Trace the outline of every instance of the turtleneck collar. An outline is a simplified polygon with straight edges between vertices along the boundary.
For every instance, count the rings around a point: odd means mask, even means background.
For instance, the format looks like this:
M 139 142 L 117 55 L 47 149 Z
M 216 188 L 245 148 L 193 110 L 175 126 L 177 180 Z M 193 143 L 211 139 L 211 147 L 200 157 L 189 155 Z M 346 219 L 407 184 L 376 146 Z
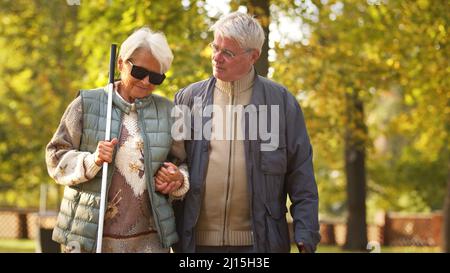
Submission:
M 145 97 L 137 99 L 132 103 L 130 103 L 123 98 L 119 93 L 117 84 L 115 84 L 114 89 L 113 104 L 117 106 L 119 109 L 127 114 L 131 111 L 135 111 L 141 108 L 147 107 L 149 105 L 153 103 L 153 99 L 151 94 Z M 105 87 L 105 92 L 107 92 L 107 87 Z
M 116 92 L 116 96 L 117 95 L 120 102 L 120 103 L 124 105 L 132 111 L 136 111 L 136 107 L 134 103 L 131 103 L 127 101 L 123 98 L 119 92 L 118 88 L 119 87 L 115 86 L 114 91 Z
M 250 72 L 240 79 L 232 82 L 226 82 L 219 79 L 217 79 L 215 86 L 222 92 L 229 94 L 234 90 L 234 93 L 240 93 L 250 89 L 253 85 L 255 77 L 255 70 L 253 66 L 252 67 L 250 71 Z

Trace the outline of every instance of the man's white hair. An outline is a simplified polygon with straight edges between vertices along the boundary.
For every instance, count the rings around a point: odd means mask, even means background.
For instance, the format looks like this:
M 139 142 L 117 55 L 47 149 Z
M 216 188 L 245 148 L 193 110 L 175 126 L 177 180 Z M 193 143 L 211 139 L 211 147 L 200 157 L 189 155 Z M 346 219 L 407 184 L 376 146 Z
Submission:
M 219 19 L 210 29 L 216 35 L 223 37 L 230 38 L 236 40 L 241 47 L 247 49 L 256 49 L 261 52 L 265 37 L 263 29 L 257 20 L 253 17 L 245 13 L 239 12 L 237 11 L 224 16 Z
M 119 55 L 120 58 L 125 61 L 129 59 L 134 52 L 139 48 L 148 50 L 151 55 L 159 62 L 160 66 L 160 73 L 166 73 L 169 69 L 172 63 L 174 57 L 164 34 L 159 32 L 154 32 L 147 27 L 142 27 L 129 36 L 122 44 L 120 48 Z

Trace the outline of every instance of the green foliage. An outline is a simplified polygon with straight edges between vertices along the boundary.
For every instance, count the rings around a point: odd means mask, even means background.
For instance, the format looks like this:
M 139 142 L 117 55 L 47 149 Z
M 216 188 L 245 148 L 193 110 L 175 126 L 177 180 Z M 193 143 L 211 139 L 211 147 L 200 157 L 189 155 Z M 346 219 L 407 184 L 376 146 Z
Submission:
M 164 95 L 171 97 L 181 88 L 191 83 L 208 77 L 210 73 L 209 53 L 207 46 L 211 35 L 208 31 L 208 22 L 204 17 L 201 5 L 196 5 L 196 1 L 191 1 L 189 6 L 183 6 L 180 0 L 169 0 L 167 1 L 92 1 L 84 3 L 80 6 L 78 21 L 79 29 L 75 35 L 75 44 L 81 48 L 81 57 L 84 61 L 84 66 L 90 68 L 81 80 L 86 87 L 104 85 L 107 81 L 108 68 L 109 44 L 114 42 L 120 44 L 124 40 L 134 31 L 143 26 L 147 26 L 156 31 L 164 32 L 175 57 L 172 67 L 168 73 L 168 79 L 157 92 Z
M 354 129 L 354 133 L 366 144 L 367 154 L 369 200 L 369 213 L 378 208 L 393 210 L 424 211 L 440 208 L 442 204 L 449 159 L 449 96 L 448 4 L 444 1 L 331 1 L 309 1 L 271 0 L 272 23 L 276 25 L 285 17 L 302 18 L 303 25 L 291 26 L 304 30 L 304 37 L 297 42 L 275 44 L 276 57 L 270 64 L 274 80 L 283 84 L 298 98 L 302 106 L 314 148 L 314 160 L 320 195 L 320 208 L 322 213 L 341 215 L 345 212 L 345 177 L 343 155 L 345 127 L 351 125 L 346 117 L 345 95 L 354 94 L 365 104 L 367 132 Z M 40 183 L 53 183 L 47 174 L 44 159 L 44 149 L 56 128 L 64 110 L 79 90 L 106 85 L 110 43 L 120 43 L 136 29 L 145 25 L 165 33 L 175 56 L 167 81 L 156 92 L 171 98 L 180 88 L 210 75 L 210 54 L 207 44 L 212 38 L 211 33 L 207 31 L 213 20 L 206 15 L 205 1 L 131 1 L 117 0 L 81 1 L 81 6 L 70 6 L 64 1 L 24 0 L 3 0 L 0 9 L 0 106 L 0 205 L 37 206 Z M 251 1 L 230 1 L 234 9 Z
M 317 9 L 308 9 L 304 3 L 288 7 L 289 13 L 302 17 L 303 23 L 312 29 L 311 38 L 305 42 L 277 46 L 277 59 L 272 65 L 275 69 L 274 78 L 287 85 L 301 99 L 315 150 L 315 161 L 321 197 L 321 211 L 328 214 L 341 213 L 342 205 L 345 201 L 343 177 L 343 142 L 344 130 L 349 121 L 346 117 L 346 94 L 355 94 L 366 104 L 366 124 L 370 133 L 352 132 L 365 142 L 368 153 L 369 206 L 391 210 L 425 211 L 442 207 L 448 165 L 449 99 L 448 34 L 446 28 L 449 21 L 448 4 L 443 1 L 402 2 L 398 1 L 350 1 L 313 1 Z
M 114 42 L 119 44 L 135 30 L 145 25 L 155 30 L 164 32 L 175 55 L 174 63 L 168 74 L 168 78 L 157 92 L 171 98 L 177 90 L 191 83 L 208 77 L 210 73 L 209 53 L 207 45 L 211 35 L 208 31 L 210 20 L 206 18 L 200 1 L 190 1 L 188 6 L 177 0 L 157 1 L 84 1 L 78 6 L 70 6 L 65 1 L 21 0 L 19 1 L 3 1 L 0 7 L 0 71 L 1 75 L 0 106 L 0 205 L 27 206 L 37 206 L 39 199 L 39 184 L 44 183 L 55 183 L 48 177 L 44 158 L 45 147 L 53 134 L 66 107 L 75 97 L 79 89 L 87 89 L 106 85 L 107 80 L 110 43 Z
M 4 194 L 0 195 L 0 203 L 12 204 L 20 206 L 24 206 L 37 203 L 38 199 L 37 189 L 40 183 L 48 180 L 44 159 L 44 148 L 55 128 L 69 98 L 73 98 L 76 91 L 76 84 L 72 75 L 83 74 L 82 69 L 77 63 L 77 50 L 70 42 L 70 35 L 74 32 L 77 13 L 64 3 L 51 3 L 47 1 L 3 1 L 0 11 L 1 22 L 0 35 L 0 44 L 2 48 L 0 55 L 1 88 L 0 93 L 0 189 Z

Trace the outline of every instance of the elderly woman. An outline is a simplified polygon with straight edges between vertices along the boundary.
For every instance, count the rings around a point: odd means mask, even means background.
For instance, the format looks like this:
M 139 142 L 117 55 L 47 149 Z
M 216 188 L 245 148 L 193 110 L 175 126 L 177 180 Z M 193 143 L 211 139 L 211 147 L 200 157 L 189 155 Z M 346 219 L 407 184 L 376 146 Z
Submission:
M 189 188 L 188 174 L 185 165 L 175 166 L 186 158 L 183 142 L 175 142 L 171 137 L 171 128 L 173 121 L 170 115 L 173 105 L 169 100 L 152 94 L 153 90 L 165 80 L 164 73 L 169 69 L 173 59 L 173 55 L 163 34 L 153 32 L 147 28 L 141 28 L 128 37 L 121 46 L 118 59 L 118 67 L 121 77 L 114 87 L 111 132 L 111 141 L 103 141 L 105 132 L 107 99 L 106 88 L 82 91 L 66 110 L 58 128 L 46 149 L 46 161 L 49 174 L 58 183 L 66 186 L 57 221 L 52 238 L 63 245 L 77 248 L 83 252 L 91 252 L 95 250 L 99 215 L 102 162 L 111 163 L 108 174 L 107 207 L 105 214 L 102 252 L 169 252 L 169 247 L 178 240 L 173 211 L 169 200 L 182 198 Z M 161 179 L 153 178 L 157 171 Z

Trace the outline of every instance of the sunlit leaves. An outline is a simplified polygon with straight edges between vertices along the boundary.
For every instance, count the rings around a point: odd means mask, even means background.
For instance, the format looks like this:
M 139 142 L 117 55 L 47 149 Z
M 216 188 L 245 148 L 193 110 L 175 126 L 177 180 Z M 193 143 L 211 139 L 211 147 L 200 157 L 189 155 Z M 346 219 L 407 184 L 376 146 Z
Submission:
M 39 199 L 37 197 L 40 183 L 53 183 L 47 174 L 44 158 L 44 149 L 56 128 L 64 110 L 80 89 L 94 88 L 106 85 L 108 74 L 109 48 L 111 43 L 119 44 L 137 28 L 148 26 L 154 30 L 164 32 L 175 55 L 173 66 L 167 73 L 168 79 L 158 90 L 159 94 L 172 97 L 175 92 L 188 84 L 208 77 L 210 73 L 210 58 L 204 51 L 211 37 L 208 31 L 210 21 L 201 10 L 201 6 L 192 1 L 188 9 L 179 0 L 156 1 L 81 1 L 81 5 L 67 5 L 66 1 L 23 0 L 13 1 L 3 0 L 0 10 L 0 79 L 0 205 L 36 206 Z
M 273 77 L 287 86 L 293 92 L 302 92 L 305 99 L 300 102 L 304 110 L 315 151 L 315 164 L 322 196 L 327 198 L 321 198 L 323 212 L 333 213 L 333 203 L 341 204 L 344 200 L 339 201 L 327 194 L 339 192 L 342 199 L 344 187 L 336 187 L 331 172 L 343 169 L 342 146 L 343 128 L 353 128 L 354 137 L 367 140 L 369 176 L 369 199 L 369 205 L 402 210 L 422 210 L 439 208 L 442 203 L 448 161 L 449 117 L 449 99 L 448 32 L 445 27 L 449 21 L 448 8 L 443 1 L 428 2 L 369 1 L 342 1 L 342 15 L 336 10 L 338 1 L 313 1 L 319 11 L 319 21 L 308 20 L 299 12 L 305 22 L 314 30 L 307 46 L 297 43 L 277 46 L 277 60 L 272 63 L 274 70 Z M 345 96 L 354 92 L 366 105 L 367 121 L 369 132 L 368 136 L 349 122 L 346 112 Z M 384 145 L 372 145 L 376 141 Z M 284 2 L 286 9 L 290 5 Z M 395 196 L 401 196 L 402 201 Z

